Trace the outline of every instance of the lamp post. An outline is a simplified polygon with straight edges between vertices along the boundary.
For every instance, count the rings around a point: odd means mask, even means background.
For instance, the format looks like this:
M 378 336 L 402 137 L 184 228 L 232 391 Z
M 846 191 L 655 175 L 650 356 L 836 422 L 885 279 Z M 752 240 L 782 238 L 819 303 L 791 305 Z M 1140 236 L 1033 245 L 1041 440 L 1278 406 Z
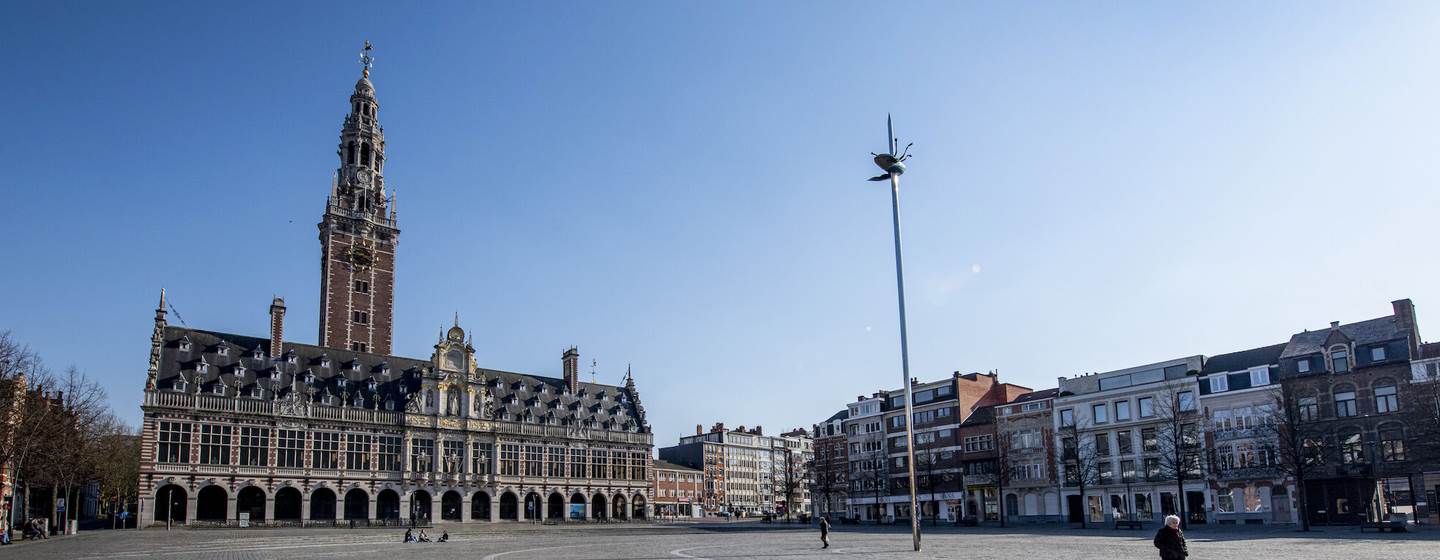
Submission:
M 921 548 L 914 454 L 912 387 L 908 359 L 908 346 L 902 258 L 900 216 L 898 207 L 899 189 L 899 177 L 907 170 L 903 162 L 909 158 L 908 145 L 903 153 L 898 149 L 898 139 L 894 137 L 892 121 L 887 114 L 887 153 L 878 154 L 872 153 L 876 165 L 887 173 L 868 179 L 874 181 L 890 180 L 891 193 L 897 291 L 904 399 L 906 454 L 913 549 L 918 552 Z

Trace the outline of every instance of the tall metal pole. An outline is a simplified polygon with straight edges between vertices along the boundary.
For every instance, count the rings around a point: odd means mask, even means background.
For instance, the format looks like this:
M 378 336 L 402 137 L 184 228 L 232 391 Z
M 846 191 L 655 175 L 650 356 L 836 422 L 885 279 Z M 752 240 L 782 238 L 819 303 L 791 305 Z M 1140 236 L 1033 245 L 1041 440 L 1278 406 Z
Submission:
M 921 542 L 916 481 L 913 427 L 913 403 L 911 377 L 909 371 L 907 326 L 905 304 L 900 218 L 898 205 L 899 193 L 899 172 L 890 174 L 895 255 L 903 381 L 905 406 L 904 405 L 907 470 L 910 499 L 910 512 L 913 546 L 916 552 L 921 551 Z

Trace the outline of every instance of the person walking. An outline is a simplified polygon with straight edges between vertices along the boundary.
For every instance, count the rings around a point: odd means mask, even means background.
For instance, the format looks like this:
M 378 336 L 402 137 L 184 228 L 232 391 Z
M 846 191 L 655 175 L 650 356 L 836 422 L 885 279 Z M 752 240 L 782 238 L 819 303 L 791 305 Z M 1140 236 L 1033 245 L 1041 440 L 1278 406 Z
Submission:
M 822 543 L 822 549 L 830 547 L 829 546 L 828 536 L 830 531 L 830 525 L 827 517 L 822 516 L 819 523 L 820 535 Z
M 1179 526 L 1180 520 L 1178 516 L 1170 515 L 1165 518 L 1165 525 L 1158 530 L 1154 538 L 1153 544 L 1158 549 L 1161 560 L 1183 560 L 1189 555 L 1185 537 Z

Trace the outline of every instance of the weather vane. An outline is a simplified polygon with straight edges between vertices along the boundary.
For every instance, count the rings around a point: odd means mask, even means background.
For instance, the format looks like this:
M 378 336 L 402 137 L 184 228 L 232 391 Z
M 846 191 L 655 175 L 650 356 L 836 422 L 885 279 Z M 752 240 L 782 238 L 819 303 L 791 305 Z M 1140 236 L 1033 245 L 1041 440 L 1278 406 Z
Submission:
M 369 72 L 373 65 L 373 57 L 369 54 L 373 49 L 373 45 L 366 39 L 360 58 L 360 62 L 364 68 L 363 72 L 363 76 L 368 78 Z
M 869 181 L 883 181 L 905 173 L 906 167 L 903 162 L 911 157 L 908 152 L 913 143 L 908 144 L 902 153 L 898 148 L 898 139 L 893 134 L 893 126 L 891 118 L 887 113 L 887 145 L 888 153 L 877 154 L 872 152 L 875 164 L 887 173 L 870 178 Z

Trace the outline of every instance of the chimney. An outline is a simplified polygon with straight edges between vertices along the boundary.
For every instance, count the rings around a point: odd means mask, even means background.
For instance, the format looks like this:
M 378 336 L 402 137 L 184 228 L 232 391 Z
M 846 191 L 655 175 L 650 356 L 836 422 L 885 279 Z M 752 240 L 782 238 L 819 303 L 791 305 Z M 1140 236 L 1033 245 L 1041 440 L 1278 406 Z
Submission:
M 757 435 L 763 435 L 763 430 L 762 426 L 758 425 L 754 427 L 754 434 Z
M 697 424 L 696 427 L 696 435 L 702 435 L 703 433 L 703 428 L 701 424 Z
M 1339 327 L 1340 323 L 1339 321 L 1332 321 L 1330 324 L 1331 328 L 1334 329 Z
M 278 296 L 273 298 L 270 308 L 270 337 L 269 354 L 271 358 L 278 358 L 282 352 L 284 317 L 286 310 L 284 299 Z
M 723 422 L 717 422 L 712 426 L 711 433 L 720 433 L 725 431 L 725 426 Z
M 1419 353 L 1420 337 L 1413 303 L 1409 298 L 1392 301 L 1392 305 L 1398 328 L 1409 329 L 1409 350 L 1411 359 L 1418 359 Z
M 563 380 L 570 393 L 578 393 L 579 387 L 578 356 L 578 350 L 574 345 L 562 352 Z

